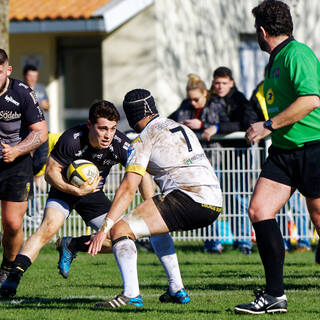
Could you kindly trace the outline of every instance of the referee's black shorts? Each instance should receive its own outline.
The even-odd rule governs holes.
[[[15,202],[23,202],[31,199],[33,195],[31,186],[33,182],[32,160],[30,155],[23,155],[25,156],[18,157],[15,161],[10,163],[6,163],[1,160],[0,163],[0,200],[10,201]]]
[[[153,200],[167,226],[170,231],[178,231],[182,230],[185,231],[205,227],[213,223],[217,218],[221,212],[221,207],[217,207],[203,204],[196,202],[186,194],[178,190],[174,190],[165,196],[159,195],[153,197]]]
[[[281,149],[273,146],[269,147],[269,154],[262,168],[260,176],[289,186],[299,190],[305,197],[312,198],[320,198],[320,141],[306,143],[303,147],[290,150]]]

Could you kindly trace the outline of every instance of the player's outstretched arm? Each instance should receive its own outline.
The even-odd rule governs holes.
[[[128,208],[134,197],[137,189],[142,180],[142,176],[136,173],[128,172],[125,176],[120,185],[117,191],[111,207],[107,217],[104,223],[99,231],[93,238],[90,244],[88,252],[92,256],[96,255],[100,251],[104,241],[106,238],[108,233],[111,229],[113,227],[114,223],[118,221]]]

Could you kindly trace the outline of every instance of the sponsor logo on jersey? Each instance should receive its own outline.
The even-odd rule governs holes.
[[[123,149],[128,150],[128,149],[130,145],[128,142],[125,142],[123,146]]]
[[[94,154],[92,155],[92,159],[95,159],[96,158],[101,160],[103,155],[104,154],[98,153],[100,154]]]
[[[42,110],[38,104],[37,109],[40,115],[41,114],[43,117],[43,113]]]
[[[80,136],[80,132],[76,132],[78,133],[73,134],[73,138],[76,139]]]
[[[103,165],[114,165],[118,163],[118,162],[108,159],[106,159],[103,161]]]
[[[279,108],[278,107],[274,107],[272,108],[268,108],[268,112],[269,114],[278,113],[279,112]]]
[[[77,157],[81,157],[83,153],[87,150],[88,146],[86,144],[83,149],[78,151],[79,152],[75,153],[76,158]]]
[[[6,95],[5,98],[6,101],[9,102],[13,103],[14,105],[18,106],[21,104],[15,100],[10,96]]]
[[[114,149],[112,145],[109,145],[109,150],[112,152],[114,152]]]
[[[118,141],[120,144],[122,141],[122,139],[116,135],[114,135],[114,140]]]
[[[30,88],[25,84],[21,82],[17,85],[23,87],[26,89]]]
[[[133,159],[134,158],[135,150],[132,144],[131,144],[127,151],[127,159],[126,166],[130,165],[129,164]]]
[[[0,111],[0,120],[9,121],[17,119],[20,119],[21,117],[21,113],[17,113],[15,110],[15,112],[11,111]]]
[[[266,94],[266,100],[269,105],[273,104],[274,100],[274,94],[272,88],[269,88]]]
[[[197,154],[193,156],[192,157],[187,159],[184,161],[186,165],[190,165],[193,164],[193,163],[203,159],[206,157],[204,153],[200,153],[202,154]]]
[[[279,78],[280,70],[280,68],[278,67],[276,68],[271,71],[271,78]]]
[[[32,91],[29,93],[35,105],[36,104],[39,102],[37,102],[37,98],[35,93],[36,92]]]

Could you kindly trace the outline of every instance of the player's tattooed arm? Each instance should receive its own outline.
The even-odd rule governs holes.
[[[36,149],[43,143],[48,139],[48,131],[47,126],[45,120],[40,122],[36,123],[29,126],[30,133],[27,137],[18,144],[13,146],[1,142],[2,149],[2,153],[4,162],[12,162],[18,157],[28,153]]]

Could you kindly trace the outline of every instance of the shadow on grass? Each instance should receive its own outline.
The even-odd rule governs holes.
[[[62,310],[64,309],[69,310],[85,309],[89,311],[102,312],[107,312],[127,314],[158,312],[157,309],[145,307],[139,308],[129,305],[118,308],[103,308],[94,306],[95,303],[101,302],[101,299],[95,298],[90,299],[86,298],[71,297],[67,299],[63,298],[50,298],[34,297],[32,298],[23,296],[15,299],[0,299],[0,310],[2,306],[8,309],[35,309],[37,310],[42,309],[55,310],[53,309]],[[169,305],[161,304],[161,312],[166,313],[180,314],[188,316],[191,313],[208,313],[208,310],[202,309],[193,310],[185,306],[177,305],[178,309],[172,309]],[[210,310],[210,314],[217,314],[221,311]]]

